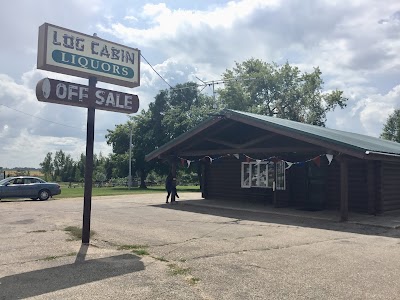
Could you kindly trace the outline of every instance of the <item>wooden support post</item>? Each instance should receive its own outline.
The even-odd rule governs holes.
[[[207,182],[207,166],[205,162],[201,162],[201,186],[202,198],[207,199],[208,195]]]
[[[368,213],[371,214],[376,214],[376,190],[375,169],[375,162],[373,161],[368,161],[367,164],[367,181],[368,201]]]
[[[340,210],[341,214],[340,221],[344,222],[348,220],[348,168],[348,164],[347,160],[343,159],[340,162],[340,187],[341,193]]]
[[[277,207],[278,205],[278,199],[276,183],[277,182],[276,177],[277,179],[277,164],[278,163],[274,162],[274,174],[273,191],[273,201],[274,207]]]

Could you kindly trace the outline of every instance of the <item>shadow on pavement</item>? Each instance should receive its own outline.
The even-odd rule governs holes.
[[[226,207],[214,207],[207,205],[202,206],[197,200],[195,205],[192,200],[182,200],[172,204],[164,204],[154,205],[154,207],[204,214],[235,219],[271,223],[288,226],[306,227],[327,230],[329,230],[369,235],[385,236],[393,238],[400,238],[400,231],[397,229],[393,229],[367,225],[363,224],[355,224],[347,222],[340,222],[322,218],[318,218],[318,212],[315,213],[316,218],[298,215],[296,216],[284,214],[285,213],[279,214],[265,210],[259,212]]]
[[[83,260],[86,254],[86,250],[81,248],[80,254],[78,255],[75,263],[8,276],[0,278],[0,299],[19,299],[31,297],[72,287],[113,277],[144,270],[144,264],[140,261],[140,257],[130,254],[126,254],[115,256],[85,261]]]

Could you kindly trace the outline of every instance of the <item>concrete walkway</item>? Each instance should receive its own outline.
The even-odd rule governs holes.
[[[259,203],[219,200],[197,198],[192,200],[178,201],[181,203],[187,205],[192,205],[225,209],[272,214],[295,217],[299,217],[318,220],[324,220],[336,222],[340,222],[340,212],[331,210],[313,211],[308,211],[291,208],[277,208],[270,205],[264,205]],[[349,212],[349,218],[347,223],[366,225],[393,229],[400,228],[400,210],[375,216],[373,215]]]

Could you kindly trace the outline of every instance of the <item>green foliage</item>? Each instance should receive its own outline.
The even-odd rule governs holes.
[[[137,255],[142,256],[149,255],[149,252],[147,250],[143,249],[134,249],[136,250],[132,250],[131,252]]]
[[[384,126],[383,132],[382,133],[380,137],[384,139],[393,141],[398,142],[400,142],[400,109],[396,109],[388,118]]]
[[[64,182],[82,182],[85,175],[84,173],[85,169],[86,158],[84,154],[81,154],[78,161],[74,161],[70,155],[66,155],[61,149],[55,153],[54,158],[52,153],[47,153],[45,159],[40,165],[44,174],[45,180],[54,180]],[[112,174],[112,165],[109,158],[104,157],[101,153],[98,156],[94,154],[93,165],[94,170],[93,175],[93,180],[103,182],[111,178]]]
[[[167,265],[170,269],[171,276],[172,275],[186,275],[190,272],[190,268],[183,268],[175,264],[169,264]]]
[[[50,153],[47,153],[45,158],[44,160],[40,165],[42,169],[43,175],[44,173],[45,180],[53,180],[53,176],[54,168],[52,158],[52,153],[48,152]]]
[[[231,70],[227,70],[224,74],[224,79],[229,82],[219,91],[221,106],[232,109],[251,112],[259,114],[278,117],[315,125],[324,126],[327,112],[333,110],[338,106],[341,108],[345,108],[347,99],[342,96],[343,92],[336,90],[329,93],[322,92],[323,81],[321,77],[321,72],[319,68],[314,68],[314,71],[310,73],[301,73],[297,67],[292,66],[287,63],[281,66],[274,63],[272,64],[266,63],[258,59],[250,59],[242,63],[236,63],[236,67]]]
[[[129,135],[132,128],[132,170],[140,179],[140,188],[146,188],[146,180],[148,175],[151,170],[155,170],[160,174],[166,174],[168,171],[168,166],[157,161],[146,162],[144,156],[174,138],[196,126],[207,117],[212,110],[212,99],[206,95],[202,95],[198,90],[195,83],[189,83],[178,85],[172,90],[163,90],[155,97],[155,101],[149,105],[149,109],[146,111],[142,110],[140,114],[131,118],[131,120],[124,124],[116,126],[114,130],[110,130],[106,136],[107,142],[112,148],[114,153],[112,157],[115,165],[119,165],[118,170],[122,171],[118,177],[127,176],[128,172],[123,171],[123,165],[118,163],[124,160],[124,166],[129,167]],[[113,173],[114,176],[118,174]]]
[[[139,249],[143,249],[148,248],[148,245],[139,245],[133,244],[135,245],[122,245],[117,248],[119,250],[126,250]]]

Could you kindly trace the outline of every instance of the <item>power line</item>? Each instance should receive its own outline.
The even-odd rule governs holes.
[[[77,127],[65,124],[60,123],[46,119],[45,119],[41,117],[30,114],[14,108],[8,106],[0,103],[0,105],[12,110],[23,114],[34,118],[38,119],[61,126],[67,127],[75,129],[82,130],[82,128]],[[104,131],[104,132],[107,130],[100,130],[101,132]],[[98,132],[99,132],[99,130],[95,130]]]
[[[177,88],[172,87],[154,68],[148,61],[141,53],[140,55],[156,74],[169,86],[171,90],[179,90],[190,89],[194,88],[203,87],[203,89],[208,86],[211,87],[212,85],[213,89],[213,94],[215,95],[214,87],[215,85],[224,84],[233,81],[246,81],[260,79],[265,79],[265,76],[259,77],[255,77],[247,78],[239,77],[228,79],[222,79],[210,81],[206,82],[195,76],[198,80],[202,82],[204,84],[198,84],[190,86],[183,87]]]
[[[172,89],[172,86],[159,74],[147,60],[141,53],[141,56],[152,69],[168,86]]]

